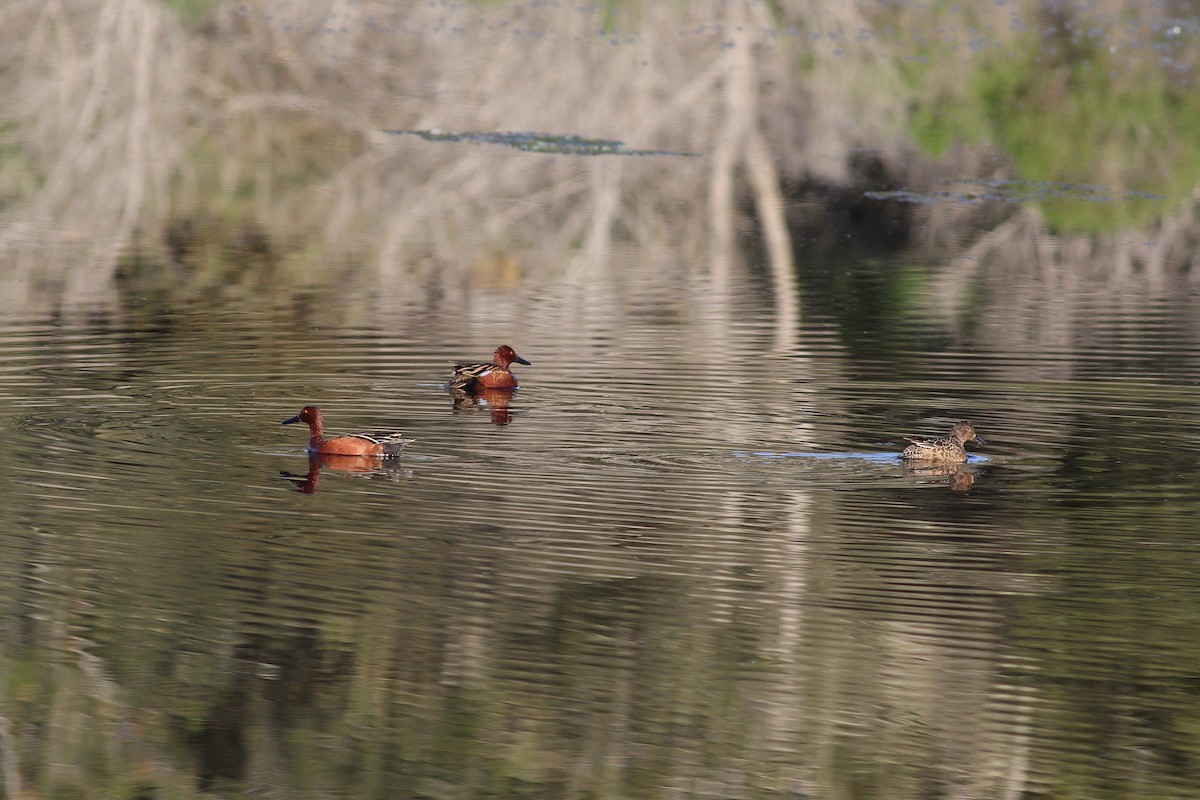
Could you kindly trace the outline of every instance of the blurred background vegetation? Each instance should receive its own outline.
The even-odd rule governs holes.
[[[1053,255],[1042,244],[1038,260],[1099,259],[1105,275],[1182,269],[1191,259],[1200,153],[1200,92],[1196,92],[1197,22],[1191,4],[1180,2],[1018,0],[973,4],[824,0],[808,3],[441,3],[82,0],[66,4],[16,1],[0,9],[0,71],[0,298],[10,308],[120,302],[121,292],[187,299],[208,294],[265,297],[291,289],[335,289],[349,302],[389,293],[456,298],[472,283],[587,277],[614,268],[613,248],[634,249],[642,262],[682,257],[694,270],[727,282],[737,237],[758,232],[780,291],[796,251],[846,233],[902,246],[1002,260],[1034,233],[1054,235]],[[385,130],[565,132],[626,142],[629,147],[701,153],[700,158],[544,156],[471,143],[449,144],[387,134]],[[924,202],[883,210],[862,191],[956,192],[957,202]],[[955,181],[1033,181],[1032,189],[992,191]],[[965,220],[980,234],[959,236]],[[1138,231],[1136,247],[1121,232]]]

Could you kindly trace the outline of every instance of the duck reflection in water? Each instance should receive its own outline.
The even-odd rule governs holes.
[[[398,458],[403,449],[413,441],[394,431],[350,434],[328,437],[324,436],[324,424],[322,411],[314,406],[305,406],[298,414],[282,421],[283,425],[302,423],[308,424],[310,436],[306,450],[309,457],[309,471],[304,477],[283,471],[281,475],[292,482],[299,492],[311,494],[317,491],[323,469],[369,476],[382,475],[395,479],[408,476],[412,472],[399,465]]]
[[[508,425],[512,420],[512,413],[510,409],[510,403],[514,395],[514,390],[510,389],[481,388],[473,391],[451,388],[447,389],[453,399],[452,409],[457,412],[475,407],[489,409],[493,424],[500,426]]]
[[[308,473],[304,475],[280,470],[280,476],[291,482],[298,493],[315,494],[321,484],[322,470],[353,474],[357,477],[397,480],[412,476],[412,471],[395,459],[384,459],[377,456],[352,456],[309,453]]]
[[[906,438],[911,444],[902,451],[900,457],[909,473],[915,476],[949,476],[949,487],[954,492],[965,493],[974,485],[976,475],[963,467],[969,456],[964,445],[968,442],[986,445],[986,441],[976,433],[972,425],[964,420],[953,425],[949,436],[940,438],[922,437]]]
[[[948,485],[951,491],[958,493],[964,493],[970,490],[976,481],[976,474],[961,463],[936,463],[905,460],[905,465],[907,472],[914,477],[939,477],[948,476]]]

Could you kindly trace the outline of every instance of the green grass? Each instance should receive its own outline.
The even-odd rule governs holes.
[[[1200,180],[1200,93],[1173,83],[1158,65],[1131,65],[1102,49],[1081,44],[1055,52],[1050,40],[1028,37],[1002,55],[981,60],[957,87],[934,86],[938,65],[917,64],[904,71],[916,89],[925,81],[927,96],[914,103],[909,124],[913,139],[928,156],[941,157],[956,145],[995,145],[1006,154],[1020,180],[1071,184],[1086,190],[1037,201],[1050,225],[1059,231],[1097,233],[1144,226],[1181,204]]]
[[[217,0],[158,0],[161,4],[176,13],[185,24],[194,25],[206,19],[218,6]]]

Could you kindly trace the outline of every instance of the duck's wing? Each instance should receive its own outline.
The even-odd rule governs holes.
[[[915,446],[922,449],[932,449],[949,444],[949,440],[942,438],[918,437],[905,437],[905,440],[911,443]]]
[[[400,432],[392,431],[375,432],[350,434],[354,438],[363,439],[376,444],[387,445],[404,443],[405,444],[415,441],[404,437]]]
[[[406,445],[414,441],[413,439],[404,437],[401,433],[394,431],[359,433],[350,435],[351,437],[365,440],[382,447],[384,456],[398,456]]]
[[[456,363],[453,367],[453,372],[447,387],[452,389],[469,387],[480,377],[490,371],[498,368],[496,363]]]

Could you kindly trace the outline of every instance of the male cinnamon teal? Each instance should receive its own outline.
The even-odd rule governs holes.
[[[963,444],[970,441],[986,445],[986,441],[977,435],[969,422],[957,422],[953,427],[948,438],[934,438],[914,437],[905,439],[913,443],[901,451],[900,458],[905,460],[947,462],[963,462],[967,460],[967,453]]]
[[[312,406],[306,406],[296,415],[281,422],[285,425],[303,422],[309,425],[310,437],[306,450],[311,454],[346,456],[371,456],[384,458],[399,456],[404,447],[413,440],[405,438],[397,432],[348,434],[326,438],[323,434],[323,415],[319,408]]]
[[[493,363],[455,363],[451,377],[445,388],[451,390],[460,390],[471,392],[480,389],[514,389],[518,387],[517,377],[508,369],[510,364],[515,363],[531,365],[529,361],[522,358],[509,345],[502,345],[495,350]]]

